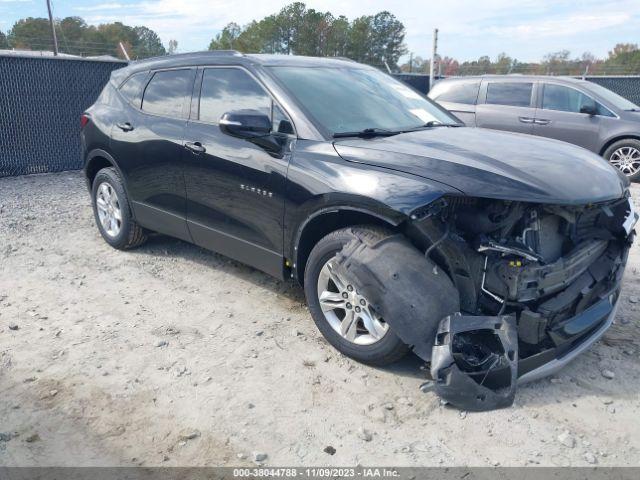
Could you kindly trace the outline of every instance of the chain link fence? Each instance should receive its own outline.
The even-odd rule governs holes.
[[[13,55],[0,55],[0,177],[6,176],[61,171],[82,168],[80,140],[80,115],[88,107],[93,104],[109,78],[111,71],[126,66],[125,62],[91,60],[59,57],[54,58]]]
[[[586,76],[585,79],[600,85],[612,91],[638,105],[640,105],[640,76]]]
[[[395,73],[391,75],[397,79],[411,86],[415,89],[421,92],[426,93],[430,90],[429,85],[430,79],[429,75],[408,73]],[[440,79],[441,78],[436,78],[436,81]]]

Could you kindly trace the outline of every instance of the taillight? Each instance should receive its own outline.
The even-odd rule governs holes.
[[[82,113],[80,121],[81,125],[81,128],[84,128],[87,123],[88,123],[90,118],[88,115]]]

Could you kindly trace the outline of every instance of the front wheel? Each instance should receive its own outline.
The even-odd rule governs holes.
[[[614,143],[606,150],[603,156],[613,166],[618,169],[632,181],[640,181],[640,140],[632,139],[626,139]]]
[[[379,313],[372,308],[367,298],[361,294],[349,279],[336,271],[334,267],[336,255],[354,238],[354,230],[365,230],[369,233],[383,238],[388,235],[386,231],[372,227],[350,227],[330,233],[319,241],[312,251],[308,259],[305,272],[305,293],[312,317],[323,336],[340,352],[363,363],[381,366],[395,362],[405,356],[409,349],[395,334]]]

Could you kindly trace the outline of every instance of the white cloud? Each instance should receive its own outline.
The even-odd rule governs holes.
[[[506,37],[511,37],[516,36],[520,37],[553,36],[570,36],[578,34],[593,32],[612,27],[624,25],[627,22],[631,21],[632,17],[629,13],[610,13],[596,16],[588,14],[580,15],[574,15],[564,18],[545,20],[534,23],[526,24],[521,24],[505,27],[496,27],[488,29],[490,33]]]
[[[86,12],[97,11],[113,10],[127,8],[130,6],[125,4],[119,3],[104,3],[102,4],[93,5],[87,6],[81,6],[75,7],[75,10]]]
[[[272,2],[260,2],[271,4],[258,6],[255,2],[244,0],[237,1],[223,0],[214,1],[200,0],[181,1],[177,0],[150,0],[120,8],[114,3],[103,4],[104,9],[97,5],[93,7],[83,7],[88,14],[83,15],[88,22],[93,24],[117,21],[132,25],[144,25],[156,31],[165,43],[172,39],[177,39],[181,47],[191,50],[198,49],[206,49],[210,39],[228,23],[234,21],[241,23],[247,23],[255,18],[259,19],[282,7]]]

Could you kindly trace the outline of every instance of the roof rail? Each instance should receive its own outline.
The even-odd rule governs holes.
[[[169,58],[191,57],[208,56],[214,55],[218,56],[245,56],[243,53],[235,50],[206,50],[208,51],[191,52],[187,52],[183,53],[159,56],[133,60],[129,63],[144,63],[151,62],[159,60],[165,60]]]
[[[202,52],[197,52],[200,53],[206,53],[220,55],[244,56],[245,56],[243,53],[236,50],[208,50],[210,51]]]

